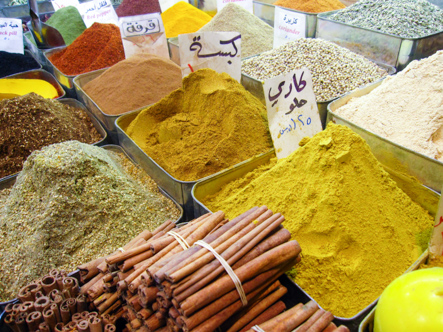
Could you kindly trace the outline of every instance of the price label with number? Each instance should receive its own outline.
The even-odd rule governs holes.
[[[19,53],[24,54],[23,34],[22,21],[21,19],[0,18],[0,50],[5,51],[11,53]]]
[[[52,4],[54,8],[55,12],[56,11],[62,8],[70,6],[78,7],[79,3],[79,1],[77,0],[52,0]]]
[[[240,82],[241,78],[241,35],[237,32],[205,32],[201,33],[195,33],[179,35],[178,37],[179,43],[180,59],[183,78],[191,72],[203,68],[210,68],[220,73],[225,72],[235,79]]]
[[[80,3],[77,7],[87,28],[89,28],[92,24],[96,22],[101,23],[112,23],[118,25],[118,17],[112,5],[110,0],[94,0],[84,3]]]
[[[141,15],[135,16],[123,17],[119,19],[119,25],[126,58],[138,53],[146,53],[155,54],[169,59],[169,54],[166,36],[160,13],[155,13],[151,14]]]
[[[224,7],[225,6],[230,3],[234,3],[244,8],[250,12],[251,13],[253,13],[253,1],[251,0],[217,0],[217,11],[221,11]]]
[[[282,45],[286,43],[306,36],[306,15],[297,12],[291,11],[277,6],[275,7],[274,28],[274,48],[280,47]]]
[[[431,252],[433,256],[442,256],[443,254],[443,200],[441,197],[440,199],[437,214],[436,213],[433,232],[431,239],[430,246],[430,252]]]
[[[270,131],[276,153],[279,159],[287,156],[298,148],[300,140],[307,136],[312,137],[318,132],[322,130],[321,122],[312,85],[312,77],[308,68],[304,67],[301,69],[269,79],[264,82],[264,88],[269,126]]]

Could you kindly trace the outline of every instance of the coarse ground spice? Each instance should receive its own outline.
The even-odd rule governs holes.
[[[70,45],[77,37],[81,35],[86,28],[86,26],[77,8],[73,6],[68,6],[60,9],[55,12],[49,19],[46,23],[47,24],[57,29],[61,34],[66,45]]]
[[[144,53],[135,55],[114,65],[99,76],[85,85],[83,89],[100,108],[105,114],[117,115],[155,103],[171,92],[181,87],[182,81],[182,76],[180,67],[170,60],[159,56]]]
[[[6,51],[0,51],[0,78],[21,72],[27,71],[29,70],[42,68],[41,67],[38,62],[28,53],[23,54],[4,52]]]
[[[405,38],[417,38],[443,31],[443,10],[426,0],[361,0],[356,3],[330,16],[329,19],[360,27],[395,35]]]
[[[224,186],[220,192],[203,199],[203,203],[213,211],[224,210],[230,218],[254,206],[266,205],[271,209],[282,213],[286,220],[283,224],[300,244],[303,254],[301,262],[296,265],[295,281],[325,309],[340,317],[352,317],[375,300],[387,285],[407,269],[427,247],[433,224],[433,218],[420,206],[412,201],[397,185],[372,154],[366,142],[347,127],[330,123],[327,128],[310,139],[306,138],[302,141],[304,145],[287,157],[261,167],[243,177]]]
[[[161,11],[159,0],[124,0],[118,7],[116,10],[116,14],[120,17],[131,16],[141,15],[151,13],[160,13]]]
[[[443,51],[438,51],[437,53],[425,59],[413,61],[402,71],[393,76],[388,77],[376,88],[366,95],[357,98],[353,98],[346,104],[334,111],[338,115],[374,133],[405,147],[423,154],[429,157],[443,161],[443,99],[442,95],[443,89]]]
[[[90,144],[100,141],[102,138],[93,125],[88,115],[84,110],[65,105],[55,100],[46,99],[38,95],[32,93],[27,95],[11,99],[4,100],[0,102],[0,178],[20,171],[27,157],[34,151],[51,144],[71,140],[76,140]]]
[[[341,9],[347,7],[343,3],[338,0],[279,0],[274,3],[274,5],[294,9],[300,11],[312,13],[319,13],[324,12]]]
[[[266,23],[242,7],[234,3],[229,3],[219,12],[213,17],[211,21],[201,28],[199,32],[215,31],[238,32],[241,34],[241,57],[247,57],[273,49],[274,29]]]
[[[173,92],[152,106],[140,112],[125,130],[138,146],[170,174],[177,179],[184,181],[194,181],[215,173],[261,153],[269,151],[273,146],[268,129],[265,106],[239,83],[225,73],[220,74],[211,69],[201,69],[183,78],[183,87]]]
[[[2,269],[0,276],[0,300],[9,300],[17,294],[20,288],[54,268],[72,271],[79,265],[98,257],[110,254],[128,242],[144,229],[152,230],[168,219],[175,220],[179,217],[179,211],[173,202],[162,195],[153,181],[142,171],[133,165],[123,155],[97,147],[73,141],[51,145],[33,153],[27,160],[12,189],[7,189],[8,195],[0,195],[0,257]]]
[[[301,38],[270,51],[266,52],[242,62],[242,72],[258,80],[263,80],[277,76],[305,66],[311,71],[313,83],[313,87],[317,102],[324,102],[340,96],[343,94],[366,84],[371,83],[387,75],[387,72],[362,56],[348,50],[333,43],[321,39],[305,38]]]
[[[76,75],[112,66],[125,58],[123,46],[121,38],[120,30],[115,24],[104,24],[95,22],[92,26],[87,29],[70,45],[61,51],[50,56],[49,59],[56,68],[66,75]]]

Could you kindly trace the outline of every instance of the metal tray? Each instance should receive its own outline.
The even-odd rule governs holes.
[[[443,183],[443,163],[435,159],[429,157],[393,142],[359,126],[348,120],[334,113],[335,110],[344,105],[352,98],[359,97],[367,94],[382,83],[379,81],[346,94],[339,99],[331,103],[328,107],[327,123],[331,121],[335,123],[345,125],[364,138],[370,147],[372,152],[381,163],[392,170],[400,170],[404,173],[416,177],[420,182],[434,190],[440,193]]]
[[[28,31],[23,33],[23,35],[24,45],[27,49],[45,70],[50,71],[50,67],[49,67],[46,59],[45,58],[43,53],[44,49],[42,49],[38,48],[35,42],[35,40],[31,32],[32,31]]]
[[[443,49],[443,31],[419,38],[404,38],[397,36],[351,25],[331,20],[329,17],[337,11],[318,14],[317,29],[317,33],[316,37],[331,41],[339,45],[347,48],[377,62],[384,63],[395,67],[399,71],[405,68],[412,60],[425,58],[433,54],[438,50]],[[443,8],[440,2],[440,7]]]
[[[177,202],[183,206],[186,220],[187,221],[194,219],[194,205],[191,192],[194,185],[197,181],[182,181],[175,178],[166,171],[149,156],[127,135],[125,131],[128,126],[135,117],[141,112],[142,109],[127,113],[121,116],[117,119],[116,124],[118,135],[119,143],[130,156],[140,164],[140,165],[158,184],[162,188],[174,198]],[[239,166],[253,162],[256,158],[260,158],[261,156],[256,156],[215,174],[204,178],[205,179],[210,178],[218,174],[222,174],[229,170],[235,169]],[[273,149],[264,154],[275,154]]]
[[[58,97],[53,99],[60,99],[64,97],[65,97],[65,92],[63,89],[54,77],[48,72],[42,69],[34,69],[36,70],[31,70],[11,75],[1,78],[4,79],[12,79],[10,78],[19,79],[38,79],[43,80],[49,83],[56,89],[58,93]]]
[[[102,138],[101,140],[91,145],[102,146],[106,144],[107,144],[107,134],[105,130],[98,120],[95,118],[90,110],[80,102],[78,100],[69,98],[66,98],[58,100],[60,103],[68,105],[76,108],[80,108],[84,110],[87,114],[91,121],[93,125],[96,129]],[[0,190],[4,188],[1,187],[1,183],[12,177],[14,178],[14,183],[15,181],[15,177],[16,177],[18,173],[17,173],[1,178],[0,179]]]
[[[36,68],[27,70],[27,71],[18,72],[13,74],[1,77],[0,78],[0,79],[8,77],[14,75],[30,71],[42,69],[42,65],[40,63],[36,58],[33,53],[28,50],[25,49],[24,51],[24,55],[27,57],[30,57],[36,61]],[[55,77],[54,80],[55,82]],[[64,94],[64,91],[63,92]]]
[[[252,77],[242,72],[241,77],[241,84],[250,92],[256,97],[265,105],[266,105],[265,97],[263,89],[264,80],[259,80]],[[327,110],[328,104],[341,96],[334,98],[327,101],[317,102],[317,105],[323,129],[326,125]],[[378,63],[375,63],[379,66],[386,70],[390,76],[396,72],[394,67]],[[245,60],[250,59],[254,57],[261,55],[259,54],[242,59]]]
[[[257,159],[252,162],[248,163],[227,171],[222,174],[217,174],[209,178],[197,182],[193,188],[192,193],[195,209],[195,216],[197,217],[211,211],[201,202],[202,198],[214,194],[227,184],[232,181],[242,177],[259,166],[268,163],[272,156],[268,155]],[[431,215],[435,215],[437,211],[440,195],[426,187],[413,185],[407,177],[397,177],[391,174],[392,178],[396,181],[399,187],[403,190],[416,202],[421,205],[424,209],[428,210]],[[351,332],[356,332],[363,319],[373,308],[377,304],[377,299],[357,314],[351,318],[335,317],[334,322],[339,325],[345,325],[349,328]],[[417,268],[427,251],[416,261],[406,272]],[[315,301],[300,287],[294,283],[295,287],[298,288],[298,292],[302,292],[304,296]]]

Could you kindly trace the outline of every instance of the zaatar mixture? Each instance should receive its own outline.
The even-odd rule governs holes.
[[[26,162],[13,188],[4,190],[0,195],[0,262],[2,269],[0,276],[0,300],[8,300],[14,297],[22,286],[56,268],[72,271],[79,265],[97,257],[109,254],[128,242],[144,229],[153,229],[168,219],[175,220],[179,217],[179,211],[172,201],[162,195],[153,181],[121,154],[75,141],[70,141],[44,147],[42,150],[33,152]]]
[[[0,102],[0,178],[19,172],[22,168],[24,162],[29,155],[34,151],[51,144],[71,140],[76,140],[90,144],[100,141],[102,138],[93,125],[89,117],[85,111],[81,109],[72,107],[55,100],[46,99],[34,93],[31,93],[23,96],[4,100]]]

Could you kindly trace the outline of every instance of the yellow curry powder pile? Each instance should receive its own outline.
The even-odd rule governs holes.
[[[372,154],[366,142],[347,127],[329,124],[326,130],[309,139],[304,139],[305,144],[286,158],[271,163],[224,187],[222,191],[202,201],[213,211],[220,210],[227,211],[229,219],[254,206],[266,205],[271,209],[282,213],[287,218],[283,224],[302,247],[302,259],[296,268],[295,281],[325,309],[340,317],[352,317],[375,300],[387,285],[406,270],[426,247],[427,243],[417,243],[417,238],[423,238],[422,234],[432,230],[433,219],[422,207],[412,201],[396,184]]]
[[[169,173],[177,179],[185,181],[193,181],[218,172],[256,155],[268,151],[273,147],[268,128],[265,106],[255,97],[244,89],[242,85],[225,73],[220,74],[211,69],[201,69],[183,78],[183,87],[174,91],[154,105],[140,112],[125,130],[138,146]]]
[[[312,13],[318,13],[330,11],[335,10],[342,9],[346,7],[343,3],[338,0],[277,0],[273,5],[294,9],[300,11]]]

